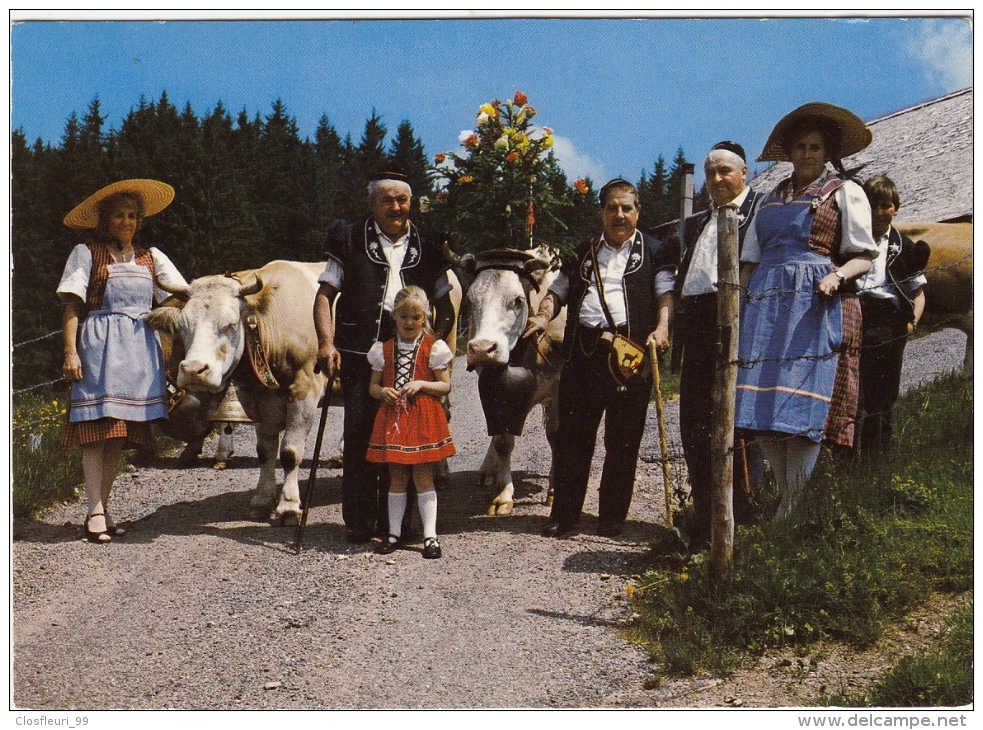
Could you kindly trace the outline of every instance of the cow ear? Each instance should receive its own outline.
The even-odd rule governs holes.
[[[162,306],[154,309],[147,315],[146,320],[148,326],[155,330],[167,333],[174,336],[178,331],[177,322],[180,312],[179,308],[172,306]]]

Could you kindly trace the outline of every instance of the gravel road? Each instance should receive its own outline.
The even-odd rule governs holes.
[[[79,709],[554,708],[790,706],[802,701],[781,682],[767,683],[768,670],[744,679],[745,699],[735,699],[736,690],[719,680],[692,679],[643,688],[652,668],[643,649],[627,642],[618,631],[632,619],[623,591],[665,516],[655,408],[652,404],[627,531],[613,540],[594,536],[597,472],[593,476],[582,533],[564,541],[541,538],[549,459],[538,410],[531,415],[515,456],[517,507],[510,518],[485,517],[489,495],[474,485],[487,442],[477,397],[476,377],[459,362],[454,373],[451,429],[460,454],[451,461],[451,484],[439,493],[439,528],[445,557],[424,561],[417,546],[384,557],[345,542],[340,507],[340,470],[321,468],[302,555],[291,550],[295,530],[245,520],[257,465],[251,428],[236,431],[236,454],[228,471],[215,472],[202,460],[197,467],[180,469],[171,455],[118,477],[112,513],[131,528],[126,538],[101,547],[81,540],[82,502],[56,508],[37,521],[15,523],[12,550],[13,706],[24,709]],[[906,386],[959,366],[966,336],[947,329],[909,343],[904,380]],[[671,454],[680,455],[677,401],[665,404]],[[342,410],[332,408],[324,450],[327,457],[340,434]],[[673,480],[684,480],[684,466],[674,459]]]

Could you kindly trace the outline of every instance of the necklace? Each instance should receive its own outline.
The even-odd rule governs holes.
[[[115,263],[128,263],[133,261],[134,257],[134,251],[132,247],[125,251],[121,249],[118,250],[111,246],[109,248],[112,257]]]

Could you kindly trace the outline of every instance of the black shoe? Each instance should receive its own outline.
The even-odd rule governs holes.
[[[440,545],[436,537],[429,537],[424,539],[424,545],[422,553],[424,558],[429,559],[435,559],[440,558],[442,554]]]
[[[544,527],[541,532],[542,536],[554,538],[564,538],[576,531],[574,525],[557,521],[551,520]]]
[[[350,543],[355,544],[368,542],[371,538],[371,531],[366,529],[354,528],[349,528],[347,532],[347,542]]]
[[[400,548],[401,542],[399,536],[390,534],[379,544],[375,548],[374,552],[383,555],[388,555]]]
[[[624,530],[625,526],[623,522],[600,522],[597,529],[597,535],[604,537],[615,537],[621,534]]]

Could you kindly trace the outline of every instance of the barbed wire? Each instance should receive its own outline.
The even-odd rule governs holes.
[[[62,334],[62,330],[56,330],[32,339],[18,343],[12,344],[12,349],[16,349],[23,346],[35,343],[42,340],[58,335]]]
[[[16,390],[12,391],[12,395],[17,395],[51,385],[61,382],[64,382],[64,378],[56,378],[58,379],[51,380]]]

